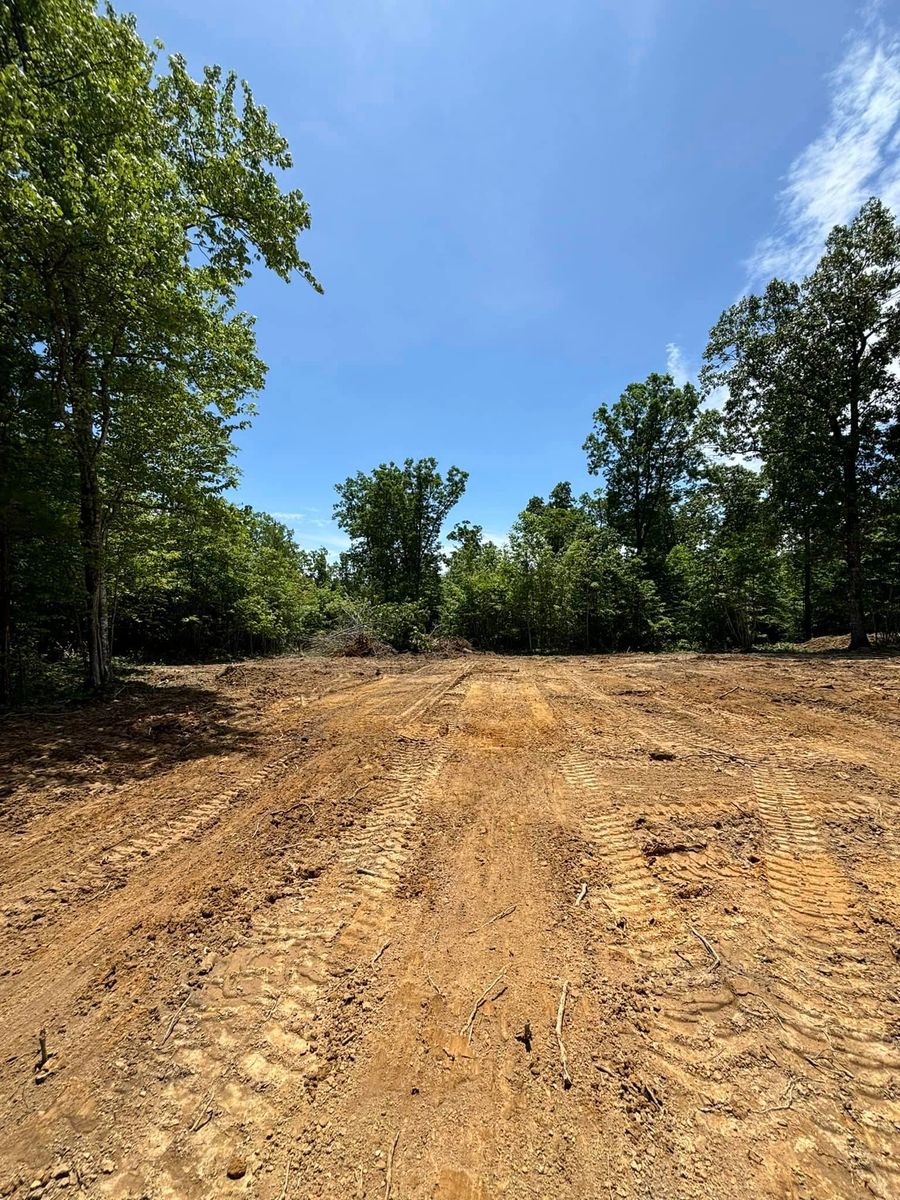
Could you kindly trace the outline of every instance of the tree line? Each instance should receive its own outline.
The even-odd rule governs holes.
[[[831,234],[816,268],[801,282],[776,280],[725,310],[711,332],[697,386],[654,373],[597,410],[583,448],[599,488],[577,497],[568,482],[526,502],[504,545],[493,544],[470,522],[443,531],[467,484],[464,470],[440,471],[434,458],[385,464],[338,484],[335,515],[351,544],[339,559],[299,549],[289,529],[268,515],[232,504],[224,493],[237,481],[233,434],[248,422],[265,376],[250,317],[238,305],[240,287],[257,264],[322,291],[298,245],[311,217],[302,193],[284,185],[290,148],[246,83],[214,66],[195,79],[177,54],[165,60],[139,37],[133,19],[81,0],[9,0],[0,10],[0,669],[1,701],[25,700],[80,670],[93,690],[110,682],[114,658],[195,659],[286,650],[350,626],[399,649],[424,649],[444,635],[501,651],[557,652],[680,647],[741,648],[846,630],[857,649],[900,628],[900,373],[900,225],[877,198]]]

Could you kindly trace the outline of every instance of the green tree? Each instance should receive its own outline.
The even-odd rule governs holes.
[[[893,366],[900,354],[900,225],[881,202],[872,198],[849,226],[838,226],[830,233],[822,258],[812,274],[797,284],[773,280],[761,296],[747,296],[725,312],[711,331],[703,377],[705,388],[728,387],[726,410],[733,435],[745,450],[761,455],[775,476],[786,482],[811,466],[818,476],[823,504],[839,506],[852,648],[867,647],[864,572],[874,481],[900,417],[900,385]]]
[[[440,533],[447,516],[464,493],[468,473],[452,466],[443,478],[433,457],[419,460],[406,459],[402,467],[394,463],[382,464],[368,474],[360,472],[335,487],[340,498],[334,507],[334,516],[351,539],[351,548],[341,556],[344,576],[350,588],[378,603],[421,603],[433,614],[437,611],[440,593]]]
[[[230,432],[248,411],[245,398],[263,384],[264,368],[257,356],[251,319],[234,309],[237,289],[258,259],[286,279],[297,272],[317,286],[296,245],[310,221],[302,194],[281,188],[277,173],[292,165],[287,145],[246,86],[215,66],[193,81],[177,56],[158,74],[157,55],[138,38],[133,19],[95,10],[89,0],[12,0],[0,10],[0,110],[3,114],[0,185],[0,276],[9,285],[2,300],[23,340],[37,354],[36,375],[51,391],[59,436],[77,470],[79,526],[84,579],[88,680],[97,688],[110,678],[110,644],[107,561],[109,539],[129,506],[183,485],[219,487],[229,481]]]
[[[644,382],[630,384],[614,406],[603,405],[594,413],[594,428],[584,444],[590,473],[604,475],[607,519],[629,549],[657,572],[673,542],[673,516],[675,507],[704,464],[704,446],[712,435],[715,414],[699,412],[700,395],[690,382],[679,388],[670,375],[650,374]]]

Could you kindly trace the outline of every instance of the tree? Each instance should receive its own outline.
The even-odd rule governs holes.
[[[772,280],[762,296],[747,296],[725,312],[711,331],[703,377],[705,388],[728,387],[726,411],[731,429],[743,449],[760,455],[780,480],[801,479],[797,469],[813,467],[821,488],[821,501],[840,508],[851,648],[867,647],[864,575],[867,528],[875,478],[900,418],[900,384],[893,368],[900,351],[900,225],[881,202],[872,198],[849,226],[834,227],[816,270],[798,284]]]
[[[418,460],[406,459],[402,467],[394,463],[382,464],[368,474],[360,472],[335,487],[340,498],[334,509],[335,518],[351,539],[351,549],[341,556],[345,577],[350,587],[378,603],[422,602],[433,614],[437,611],[440,589],[440,531],[448,515],[464,493],[468,473],[451,466],[445,478],[439,473],[434,457]]]
[[[158,75],[157,55],[139,39],[132,18],[96,12],[89,0],[13,0],[0,11],[0,111],[4,112],[0,198],[0,276],[10,284],[3,302],[24,344],[37,354],[36,376],[52,393],[57,431],[77,469],[79,523],[84,579],[89,683],[101,688],[110,675],[110,638],[106,570],[109,538],[126,507],[188,482],[218,488],[229,481],[230,432],[249,411],[245,398],[262,385],[265,370],[256,353],[251,319],[234,309],[237,289],[258,259],[286,279],[297,272],[318,287],[297,247],[297,237],[309,224],[308,208],[298,190],[282,191],[276,173],[292,165],[287,145],[247,87],[215,66],[193,81],[178,56]]]
[[[650,374],[644,382],[630,384],[613,407],[603,405],[594,413],[594,429],[584,443],[590,473],[604,475],[607,518],[631,551],[657,569],[672,545],[672,513],[689,483],[697,477],[704,462],[703,448],[713,432],[714,414],[699,412],[700,396],[693,384],[677,387],[670,375]]]

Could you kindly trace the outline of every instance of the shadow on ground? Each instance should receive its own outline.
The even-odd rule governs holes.
[[[136,681],[127,683],[110,697],[39,712],[24,712],[8,715],[0,724],[0,820],[8,821],[10,800],[24,784],[32,788],[84,788],[102,780],[106,785],[150,777],[160,769],[181,761],[252,750],[260,735],[242,726],[235,707],[214,691],[192,686],[156,686]]]

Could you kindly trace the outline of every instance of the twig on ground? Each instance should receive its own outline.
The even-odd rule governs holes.
[[[194,1118],[189,1128],[189,1132],[193,1133],[198,1131],[212,1118],[211,1103],[214,1087],[208,1092],[195,1113]]]
[[[718,697],[720,701],[740,689],[740,685],[739,685],[727,690]]]
[[[39,1068],[43,1068],[47,1062],[49,1057],[47,1050],[47,1037],[45,1028],[41,1028],[38,1035],[39,1047]]]
[[[691,925],[690,931],[704,946],[714,961],[714,966],[718,967],[721,961],[719,956],[708,940]]]
[[[436,993],[442,997],[442,998],[446,999],[446,996],[442,989],[434,982],[430,975],[425,975],[428,981]]]
[[[159,1044],[160,1049],[165,1044],[173,1032],[190,998],[190,991],[177,1011],[170,1020],[165,1033]]]
[[[562,1031],[568,988],[568,981],[564,981],[557,1014],[556,1029],[556,1035],[562,1067],[564,1090],[572,1087],[572,1080],[568,1068],[567,1054],[562,1036]]]
[[[371,960],[373,965],[377,963],[391,943],[390,941],[386,941],[376,953]]]
[[[791,1076],[788,1086],[785,1092],[786,1102],[770,1107],[750,1110],[757,1114],[766,1114],[772,1112],[782,1111],[791,1107],[793,1102],[793,1091],[797,1081],[795,1077]]]
[[[399,1130],[395,1135],[387,1157],[386,1169],[385,1190],[384,1196],[386,1200],[390,1200],[393,1183],[393,1168],[394,1156],[400,1135]]]
[[[481,925],[472,929],[467,931],[467,935],[471,935],[488,927],[494,923],[511,915],[516,909],[518,905],[514,905],[509,908],[495,914]]]
[[[286,1200],[287,1195],[291,1169],[291,1154],[289,1151],[287,1159],[286,1169],[284,1182],[282,1190],[280,1194],[279,1200]]]
[[[379,873],[375,870],[369,868],[363,867],[358,867],[356,870],[356,874],[368,876],[377,877]]]
[[[574,903],[575,907],[579,906],[582,901],[585,897],[587,893],[588,887],[586,882],[582,884],[582,885],[578,895]]]
[[[500,981],[505,973],[506,969],[505,967],[485,990],[476,1001],[466,1022],[460,1030],[460,1035],[466,1037],[469,1042],[471,1042],[475,1019],[480,1008],[487,1000],[495,987]]]
[[[273,1017],[281,1001],[283,993],[279,993],[271,1007],[266,1013],[266,1019]]]

